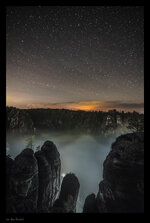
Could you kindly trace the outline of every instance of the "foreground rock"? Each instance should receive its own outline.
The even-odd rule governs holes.
[[[88,196],[85,202],[83,212],[97,212],[101,213],[106,212],[115,212],[119,213],[129,212],[135,213],[144,211],[144,133],[132,133],[130,134],[122,135],[118,137],[114,143],[112,144],[112,148],[105,161],[104,160],[103,180],[99,185],[99,191],[96,198],[92,195]]]
[[[24,149],[15,159],[12,163],[12,167],[11,174],[9,177],[8,189],[9,187],[7,202],[7,212],[12,213],[21,213],[32,212],[36,212],[37,201],[38,195],[38,167],[36,158],[34,157],[34,153],[32,149]]]
[[[60,176],[61,166],[60,155],[54,143],[50,141],[46,141],[42,147],[41,149],[42,150],[35,153],[35,157],[37,158],[38,164],[38,171],[39,183],[38,202],[38,212],[48,212],[49,210],[52,206],[56,198],[60,185]]]
[[[42,147],[41,150],[35,153],[32,149],[25,149],[13,160],[7,156],[6,159],[6,174],[7,196],[7,213],[28,213],[45,212],[49,212],[49,210],[52,206],[56,198],[60,185],[60,170],[61,166],[59,153],[55,145],[50,141],[46,141]]]
[[[10,191],[11,185],[10,179],[11,180],[12,169],[14,161],[11,157],[7,156],[6,157],[6,192],[7,200],[11,194],[11,189]]]
[[[52,209],[51,208],[51,212],[58,213],[72,213],[76,212],[76,206],[79,190],[80,185],[78,180],[76,176],[75,175],[70,173],[71,174],[67,174],[63,179],[63,180],[59,197],[55,202]]]
[[[98,212],[98,210],[96,204],[96,198],[95,194],[90,194],[90,196],[89,194],[85,200],[84,206],[83,209],[83,213],[94,213]]]

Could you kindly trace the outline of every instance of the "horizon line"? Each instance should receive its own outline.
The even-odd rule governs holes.
[[[6,108],[9,107],[10,107],[22,110],[34,110],[38,109],[47,110],[47,109],[54,110],[63,110],[76,111],[91,112],[106,112],[115,111],[120,113],[124,112],[125,113],[131,113],[136,112],[140,114],[144,114],[144,110],[140,111],[140,112],[135,110],[131,111],[127,110],[129,111],[125,110],[127,111],[123,110],[119,110],[115,108],[114,108],[107,110],[85,110],[79,109],[59,108],[52,108],[48,107],[50,108],[46,107],[48,108],[43,107],[31,108],[33,107],[29,108],[24,108],[18,107],[7,105],[6,104]]]

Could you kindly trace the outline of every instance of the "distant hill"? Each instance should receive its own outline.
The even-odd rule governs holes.
[[[20,109],[13,107],[6,107],[7,116],[6,119],[6,127],[7,131],[10,130],[21,132],[33,132],[35,133],[41,130],[58,131],[70,131],[70,130],[96,134],[106,134],[110,132],[114,132],[118,130],[123,133],[128,132],[127,127],[131,119],[135,120],[135,118],[144,122],[144,114],[140,114],[136,112],[120,112],[115,110],[111,110],[107,112],[99,111],[77,111],[62,109]]]

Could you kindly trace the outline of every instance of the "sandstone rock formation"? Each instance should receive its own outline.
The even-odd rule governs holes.
[[[38,212],[55,213],[76,213],[76,206],[80,185],[76,176],[71,173],[66,175],[63,179],[60,191],[60,175],[61,166],[60,155],[54,143],[50,141],[46,141],[39,152],[34,153],[33,149],[24,149],[13,161],[8,155],[6,158],[6,172],[7,206],[7,213],[34,213]],[[92,194],[87,197],[83,209],[83,213],[95,213],[93,212],[102,213],[129,213],[144,212],[144,133],[131,133],[129,134],[119,136],[113,144],[110,152],[104,161],[103,178],[99,185],[99,191],[97,195]],[[57,196],[59,191],[59,196]]]
[[[117,138],[116,141],[112,144],[112,148],[110,152],[106,158],[104,162],[103,179],[99,185],[99,191],[96,198],[92,195],[88,196],[85,202],[83,212],[92,212],[107,213],[112,212],[121,213],[130,212],[134,213],[139,212],[144,212],[144,137],[143,133],[132,133],[130,134],[122,135]],[[93,211],[94,205],[95,207]]]
[[[10,192],[9,195],[10,195],[7,200],[7,212],[19,213],[21,212],[25,213],[26,212],[36,212],[38,188],[38,167],[36,158],[34,157],[34,153],[32,149],[24,149],[15,159],[13,162],[10,178],[9,183],[9,188]]]
[[[54,143],[50,141],[46,141],[42,147],[41,149],[42,150],[35,153],[35,157],[37,158],[38,164],[39,187],[38,198],[38,212],[48,212],[49,210],[52,206],[56,198],[56,196],[59,190],[60,184],[60,174],[61,166],[60,155]]]
[[[80,185],[78,180],[76,176],[74,174],[70,173],[71,174],[67,174],[63,179],[62,185],[61,186],[61,190],[59,196],[59,197],[55,202],[52,209],[51,208],[51,212],[56,213],[72,213],[76,212],[76,206],[79,190]]]
[[[13,160],[7,156],[6,159],[7,170],[6,174],[7,194],[7,213],[28,213],[45,212],[49,212],[49,208],[51,208],[56,198],[59,189],[60,183],[60,171],[61,165],[59,152],[57,150],[56,146],[50,141],[46,141],[42,147],[41,150],[35,153],[32,149],[25,149]]]
[[[98,212],[96,204],[96,198],[95,194],[90,194],[90,196],[89,194],[85,200],[84,206],[83,209],[83,213],[94,213]]]
[[[6,156],[6,194],[7,198],[11,195],[10,186],[10,181],[12,172],[12,168],[13,166],[14,160],[8,156]]]

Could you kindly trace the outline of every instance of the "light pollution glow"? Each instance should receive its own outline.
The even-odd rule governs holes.
[[[108,111],[112,109],[115,109],[119,111],[137,111],[141,113],[142,112],[143,114],[144,108],[144,104],[142,103],[130,101],[128,101],[125,103],[124,103],[120,101],[90,101],[71,102],[59,103],[28,103],[24,104],[21,102],[25,101],[23,99],[16,96],[10,96],[7,94],[6,98],[6,102],[7,106],[15,106],[15,107],[24,109],[28,109],[32,108],[33,109],[40,108],[63,109],[75,110],[92,111]]]
[[[6,12],[6,84],[7,106],[27,109],[32,108],[50,108],[91,111],[106,111],[114,109],[119,110],[144,112],[144,12],[143,7],[105,7],[99,6],[89,7],[75,6],[57,7],[45,6],[20,7],[8,6]]]

